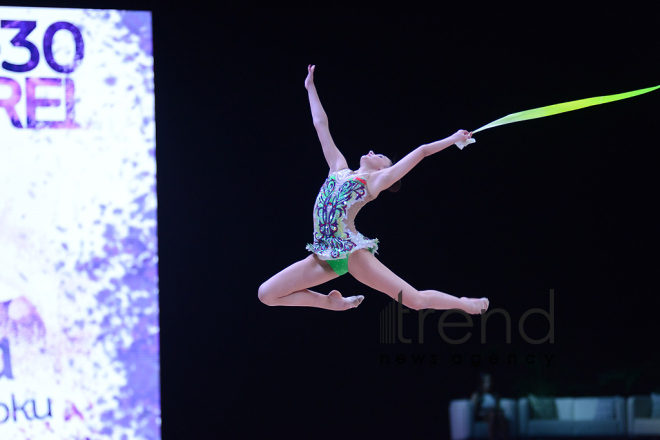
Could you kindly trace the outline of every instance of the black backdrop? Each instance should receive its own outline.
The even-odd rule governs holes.
[[[479,371],[491,371],[496,389],[507,398],[532,393],[563,396],[628,395],[660,391],[658,338],[658,281],[657,132],[660,92],[560,115],[495,128],[475,135],[477,142],[461,150],[453,146],[426,159],[405,178],[399,194],[385,193],[361,211],[356,227],[367,236],[380,238],[379,259],[418,289],[436,289],[459,296],[489,296],[492,308],[504,308],[512,318],[511,344],[506,343],[503,320],[495,316],[489,321],[487,343],[479,342],[481,325],[476,318],[470,341],[459,345],[448,344],[437,334],[438,312],[426,317],[424,344],[417,339],[417,311],[405,315],[403,332],[413,343],[380,343],[380,314],[392,300],[346,275],[317,289],[367,297],[359,308],[342,313],[306,308],[267,307],[257,300],[257,287],[278,271],[308,254],[304,247],[312,238],[312,204],[328,172],[311,120],[304,82],[307,64],[317,64],[316,83],[335,141],[353,170],[369,149],[400,158],[419,145],[447,137],[459,129],[473,130],[509,113],[588,97],[625,92],[660,84],[658,8],[654,2],[620,2],[616,8],[594,1],[580,3],[528,2],[526,6],[393,3],[345,6],[277,3],[227,6],[217,2],[30,2],[42,6],[148,9],[153,10],[156,94],[161,308],[163,439],[272,437],[311,438],[398,437],[449,438],[448,401],[471,394]],[[549,309],[550,290],[554,291],[554,343],[530,344],[523,339],[516,323],[529,308]],[[526,320],[528,336],[540,339],[549,332],[548,320],[536,313]],[[488,363],[491,354],[499,355],[497,364]]]

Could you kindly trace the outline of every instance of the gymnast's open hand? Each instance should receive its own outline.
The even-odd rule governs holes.
[[[305,80],[305,88],[309,90],[310,87],[314,85],[313,81],[313,77],[315,66],[316,65],[308,65],[308,75]]]

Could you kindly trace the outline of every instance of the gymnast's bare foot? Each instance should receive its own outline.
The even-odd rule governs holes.
[[[334,290],[329,293],[328,297],[332,300],[333,304],[333,310],[337,311],[341,311],[346,310],[351,308],[355,308],[361,303],[364,298],[365,297],[361,295],[348,297],[344,298],[338,290]]]
[[[461,297],[460,299],[467,303],[467,308],[464,310],[470,314],[480,314],[482,310],[487,311],[489,304],[489,300],[486,298],[479,298],[481,299],[473,298]]]

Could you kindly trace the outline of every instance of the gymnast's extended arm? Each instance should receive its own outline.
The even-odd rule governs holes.
[[[368,184],[368,189],[371,194],[376,195],[383,190],[388,188],[404,176],[425,157],[438,152],[445,148],[454,144],[459,141],[465,141],[471,137],[471,133],[465,130],[459,130],[453,135],[444,139],[428,144],[421,145],[395,164],[387,168],[374,172],[370,177]]]
[[[305,81],[305,86],[308,91],[309,99],[314,125],[321,143],[324,155],[330,169],[330,174],[334,172],[348,167],[347,163],[344,157],[336,146],[330,134],[327,116],[322,106],[314,84],[313,77],[315,66],[310,65],[308,68],[308,75]]]

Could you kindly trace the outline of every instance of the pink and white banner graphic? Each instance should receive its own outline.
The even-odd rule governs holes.
[[[130,11],[0,7],[0,439],[160,439],[160,397],[157,217],[153,67],[151,13]]]

